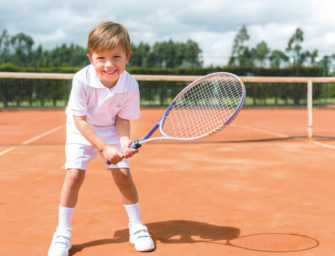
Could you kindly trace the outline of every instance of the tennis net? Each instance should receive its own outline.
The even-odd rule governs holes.
[[[267,140],[284,140],[296,138],[306,138],[311,137],[323,139],[335,139],[335,78],[297,77],[241,77],[246,86],[247,94],[244,108],[232,124],[219,133],[204,140],[204,142],[233,142]],[[0,145],[55,144],[63,144],[65,140],[65,109],[71,89],[71,81],[73,74],[10,73],[0,73]],[[159,119],[165,108],[180,90],[196,78],[198,76],[134,75],[140,86],[141,102],[142,113],[141,118],[133,123],[133,137],[139,137]]]

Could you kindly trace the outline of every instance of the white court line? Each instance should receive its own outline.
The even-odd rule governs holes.
[[[64,125],[60,125],[62,126],[59,126],[50,130],[47,131],[41,134],[34,137],[23,142],[22,141],[22,145],[26,145],[41,138],[46,136],[59,130],[63,127],[64,127]]]
[[[15,146],[13,147],[11,147],[7,149],[0,152],[0,156],[1,156],[11,151],[17,147]]]
[[[323,143],[316,141],[312,140],[312,143],[318,145],[322,146],[323,147],[328,148],[335,149],[335,146],[329,144]]]
[[[273,132],[272,132],[268,130],[257,128],[256,128],[249,126],[244,125],[232,124],[232,126],[234,126],[249,130],[256,132],[263,133],[263,134],[267,134],[280,137],[283,138],[288,138],[289,136],[289,135],[281,133]]]
[[[231,125],[234,126],[250,130],[257,132],[264,133],[264,134],[268,134],[281,137],[284,138],[288,138],[289,136],[285,134],[273,132],[267,130],[256,128],[249,126],[233,124]],[[335,149],[335,146],[329,144],[323,143],[317,141],[311,140],[312,143],[326,148]]]
[[[22,142],[20,145],[28,145],[28,144],[33,142],[39,139],[57,131],[64,127],[64,125],[62,125],[57,127],[56,127],[45,132],[41,133],[41,134],[27,140]],[[1,156],[15,149],[18,146],[14,146],[0,152],[0,156]]]

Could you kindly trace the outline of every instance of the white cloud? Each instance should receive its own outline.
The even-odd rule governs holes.
[[[335,0],[283,0],[279,1],[259,0],[195,0],[191,1],[173,0],[168,1],[150,0],[114,0],[110,1],[102,0],[91,1],[87,0],[60,0],[56,1],[46,0],[13,0],[11,1],[2,1],[0,12],[0,30],[7,29],[11,35],[19,32],[23,32],[33,37],[36,48],[40,43],[45,48],[52,47],[65,43],[73,43],[85,46],[88,34],[92,27],[103,20],[109,19],[124,24],[129,30],[132,41],[136,43],[143,42],[151,44],[171,38],[175,41],[185,41],[190,38],[198,43],[203,51],[206,64],[225,64],[231,52],[234,37],[243,24],[247,27],[250,38],[250,46],[253,47],[262,40],[266,41],[270,48],[284,50],[289,39],[293,34],[296,28],[300,27],[304,32],[304,50],[319,49],[319,56],[334,53],[335,37],[335,16],[332,12],[335,8]]]
[[[50,33],[46,34],[36,34],[36,36],[34,38],[35,41],[38,42],[44,42],[45,44],[52,45],[56,42],[59,42],[58,46],[59,44],[60,46],[61,42],[65,42],[67,37],[66,36],[65,32],[62,30],[57,30],[51,34]]]

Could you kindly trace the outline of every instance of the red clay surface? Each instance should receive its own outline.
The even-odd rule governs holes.
[[[335,188],[335,145],[334,141],[300,139],[296,140],[276,142],[169,144],[148,144],[143,146],[138,154],[131,159],[131,168],[140,196],[142,219],[147,225],[157,245],[156,251],[144,254],[161,256],[180,255],[190,256],[199,255],[277,255],[332,256],[335,252],[335,206],[334,202]],[[1,146],[1,151],[11,148],[9,152],[0,154],[0,255],[46,255],[54,231],[58,220],[58,201],[64,173],[61,167],[64,162],[64,147],[60,145],[28,145],[24,146]],[[105,171],[103,159],[97,158],[90,164],[73,220],[73,247],[70,255],[140,255],[128,244],[127,216],[120,201],[120,196],[109,172]],[[143,111],[141,120],[134,123],[133,130],[134,139],[143,135],[159,117],[151,111]],[[226,129],[215,136],[225,136]]]
[[[214,136],[205,138],[206,141],[244,141],[253,140],[282,139],[296,137],[307,136],[307,112],[305,108],[297,109],[284,108],[280,109],[252,109],[244,108],[233,122],[221,132]],[[64,109],[52,110],[28,110],[13,110],[0,112],[0,145],[41,144],[63,144],[65,140],[65,113]],[[335,108],[314,109],[313,114],[313,135],[318,136],[335,137]],[[140,119],[135,121],[134,126],[134,136],[142,136],[159,120],[165,109],[142,109]]]

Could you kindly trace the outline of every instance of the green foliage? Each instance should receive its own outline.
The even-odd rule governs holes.
[[[255,60],[256,67],[257,66],[263,67],[266,65],[266,61],[268,58],[269,52],[270,54],[270,49],[265,41],[261,41],[261,42],[257,44],[255,49],[253,49],[253,53]]]
[[[235,37],[231,56],[229,60],[229,65],[243,66],[247,66],[251,64],[252,63],[248,63],[248,59],[250,59],[250,51],[248,46],[247,45],[247,41],[248,41],[250,37],[247,32],[246,26],[242,26],[242,27],[239,31]]]
[[[304,39],[303,35],[303,31],[299,28],[297,28],[295,32],[289,40],[286,50],[287,52],[292,54],[294,64],[302,64],[303,62],[303,55],[301,52],[302,48],[301,43],[302,43]]]
[[[0,71],[5,72],[16,72],[20,71],[20,68],[15,65],[11,63],[4,63],[0,65]]]
[[[21,79],[14,78],[10,79],[0,79],[0,106],[5,108],[58,107],[65,107],[71,90],[71,80],[45,79]],[[297,107],[306,106],[307,102],[306,97],[306,92],[307,88],[305,83],[284,83],[274,84],[263,82],[246,82],[247,96],[245,106],[259,106],[278,107],[295,106]],[[189,82],[185,81],[148,81],[140,80],[141,107],[148,107],[167,106],[180,90],[186,86]],[[313,100],[314,104],[319,105],[334,104],[335,90],[335,83],[323,84],[314,83],[313,86]]]
[[[297,76],[302,76],[313,77],[320,76],[322,72],[319,66],[312,66],[308,67],[302,66],[298,66],[294,69],[289,67],[283,68],[273,68],[251,67],[227,66],[222,67],[220,66],[212,67],[186,68],[156,68],[134,67],[128,67],[127,70],[132,74],[141,74],[164,75],[204,75],[215,72],[230,72],[240,76]]]
[[[289,58],[285,55],[285,53],[279,50],[274,50],[270,53],[272,54],[269,56],[270,63],[270,67],[275,68],[279,68],[281,67],[281,63],[285,63],[288,62]]]
[[[44,50],[40,44],[35,51],[33,50],[34,40],[29,36],[23,33],[19,33],[13,36],[8,35],[7,29],[3,31],[0,37],[0,70],[4,71],[10,67],[13,69],[13,67],[25,70],[40,71],[46,68],[57,68],[59,70],[65,67],[82,67],[88,64],[89,62],[86,56],[86,49],[80,46],[72,44],[69,45],[63,44],[51,50]],[[7,62],[14,66],[8,67]]]
[[[0,106],[7,107],[64,107],[68,100],[71,87],[71,80],[45,79],[24,79],[13,78],[9,79],[0,79]]]
[[[171,39],[163,42],[157,42],[151,46],[143,42],[137,45],[131,44],[132,58],[126,69],[133,74],[168,75],[204,75],[215,72],[229,72],[242,76],[328,76],[334,73],[335,54],[325,56],[317,62],[318,51],[304,51],[301,46],[303,41],[303,31],[298,28],[289,40],[285,52],[277,49],[271,50],[265,41],[261,41],[253,48],[248,45],[249,35],[244,25],[236,35],[228,65],[224,66],[214,66],[204,67],[201,55],[202,51],[196,42],[189,40],[184,43],[175,42]],[[49,50],[44,50],[40,44],[36,49],[33,48],[34,40],[29,36],[21,33],[11,36],[4,29],[0,37],[0,71],[7,72],[34,72],[57,73],[74,73],[89,63],[86,54],[86,49],[80,46],[72,44],[68,45],[64,44]],[[31,79],[0,79],[0,107],[62,107],[66,106],[71,87],[71,80]],[[248,95],[246,101],[246,106],[301,106],[306,104],[306,86],[292,83],[270,86],[265,83],[246,83]],[[156,81],[140,81],[141,106],[163,106],[168,104],[174,97],[187,83],[181,82],[159,81],[159,87]],[[313,99],[324,105],[335,96],[335,84],[324,86],[314,85]]]
[[[137,46],[133,44],[131,46],[132,53],[132,57],[130,61],[129,66],[139,66],[149,68],[156,68],[154,67],[163,68],[188,67],[201,67],[202,63],[200,57],[201,50],[196,42],[189,40],[185,43],[175,42],[171,40],[164,42],[156,42],[152,47],[147,44],[142,42]]]
[[[333,75],[335,70],[335,54],[323,57],[318,61],[318,50],[304,51],[302,45],[304,38],[303,32],[299,27],[288,41],[285,51],[270,48],[265,41],[261,41],[254,47],[250,47],[248,43],[250,38],[246,26],[242,26],[234,38],[231,56],[227,65],[218,67],[203,67],[202,51],[197,43],[190,39],[183,43],[170,40],[161,42],[157,42],[152,45],[142,42],[137,45],[131,44],[132,56],[128,68],[131,73],[139,74],[201,75],[219,71],[226,71],[235,73],[239,75],[288,76],[326,76]],[[89,63],[86,56],[87,50],[79,45],[69,44],[63,44],[52,49],[46,50],[40,45],[34,50],[34,40],[28,35],[21,33],[12,36],[8,34],[7,30],[3,30],[0,36],[0,71],[19,72],[42,72],[65,73],[73,73]]]

